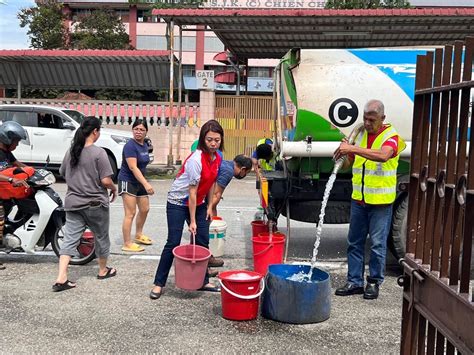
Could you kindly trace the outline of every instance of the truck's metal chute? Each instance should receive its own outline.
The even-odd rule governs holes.
[[[341,142],[314,142],[308,143],[304,141],[291,142],[289,141],[282,142],[281,150],[280,154],[281,158],[298,157],[328,157],[332,156],[334,152],[339,146]],[[405,150],[401,153],[400,158],[409,158],[411,153],[411,142],[406,142],[407,146]]]

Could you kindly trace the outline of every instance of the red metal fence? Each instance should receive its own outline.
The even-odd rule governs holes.
[[[474,227],[474,136],[472,132],[474,120],[470,110],[471,90],[474,86],[472,78],[472,65],[474,46],[474,38],[468,38],[465,43],[459,41],[453,46],[448,46],[418,57],[417,64],[413,125],[408,224],[407,255],[401,262],[405,271],[399,281],[404,286],[401,354],[423,353],[434,354],[474,353],[474,307],[472,291],[472,247]]]

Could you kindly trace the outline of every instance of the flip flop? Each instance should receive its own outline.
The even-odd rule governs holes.
[[[129,247],[125,246],[122,247],[121,250],[127,252],[141,252],[145,250],[144,248],[135,243],[132,243]]]
[[[216,292],[220,292],[221,290],[220,286],[214,285],[216,286],[204,286],[197,290],[199,291]]]
[[[117,270],[113,268],[109,267],[106,267],[107,271],[105,275],[102,276],[98,275],[97,274],[97,279],[103,280],[104,279],[110,278],[116,276],[117,272]]]
[[[0,270],[5,270],[6,268],[6,266],[2,263],[0,263]]]
[[[76,284],[71,281],[67,280],[63,283],[55,283],[52,287],[52,291],[54,292],[58,292],[68,290],[76,287]]]
[[[147,236],[142,234],[143,235],[136,236],[135,241],[137,243],[145,245],[151,245],[153,243],[151,239]]]

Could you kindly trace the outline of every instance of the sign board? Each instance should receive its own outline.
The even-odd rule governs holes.
[[[197,89],[208,90],[214,90],[215,86],[214,85],[214,71],[212,70],[196,70],[196,79]]]
[[[241,8],[245,9],[249,8],[272,9],[293,9],[297,8],[310,9],[324,9],[326,4],[326,0],[206,0],[200,7],[207,8]]]

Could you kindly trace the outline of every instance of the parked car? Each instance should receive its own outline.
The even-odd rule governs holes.
[[[0,106],[0,123],[12,120],[21,124],[27,132],[27,139],[21,141],[14,153],[16,159],[34,167],[43,167],[49,159],[49,169],[53,170],[58,169],[66,152],[70,147],[76,130],[80,125],[85,116],[81,112],[65,108],[25,104],[7,104]],[[115,178],[122,163],[122,152],[124,144],[133,137],[131,132],[106,128],[102,128],[100,137],[96,144],[106,150],[113,170]],[[149,138],[150,148],[150,158],[153,162],[153,147]]]

